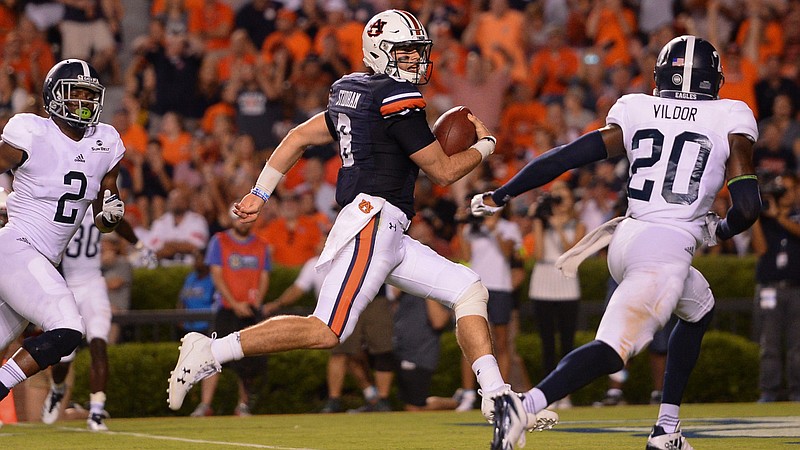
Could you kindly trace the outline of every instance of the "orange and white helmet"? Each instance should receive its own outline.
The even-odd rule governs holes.
[[[377,73],[384,74],[401,81],[406,81],[416,84],[423,84],[428,83],[433,65],[430,59],[430,53],[432,42],[420,21],[412,14],[406,11],[393,9],[381,12],[368,21],[362,34],[362,47],[365,65]],[[416,71],[401,70],[398,66],[395,52],[399,49],[419,51],[420,59],[416,65]]]

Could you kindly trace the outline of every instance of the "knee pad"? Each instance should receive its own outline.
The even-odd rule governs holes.
[[[489,294],[485,286],[479,280],[468,287],[454,304],[453,308],[457,322],[462,317],[470,315],[478,315],[488,320],[487,306]]]
[[[72,329],[64,328],[60,328],[44,332],[38,336],[25,339],[23,343],[23,348],[29,352],[41,370],[59,362],[61,358],[68,355],[76,349],[80,343],[83,337],[82,332]]]
[[[394,356],[392,352],[386,352],[382,353],[371,355],[373,369],[377,371],[386,372],[390,372],[395,370]]]

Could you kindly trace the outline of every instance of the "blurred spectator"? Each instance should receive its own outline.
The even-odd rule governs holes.
[[[143,89],[152,92],[154,100],[150,107],[153,113],[160,115],[170,112],[176,112],[187,118],[200,119],[204,111],[204,103],[198,90],[200,69],[202,60],[200,44],[189,39],[184,29],[176,28],[166,29],[163,44],[152,40],[140,42],[141,50],[145,52],[144,56],[148,66],[143,81]],[[151,132],[157,128],[157,123],[151,123]]]
[[[522,245],[522,236],[516,223],[508,220],[506,213],[482,218],[468,215],[466,224],[462,225],[462,255],[469,265],[480,277],[489,292],[488,309],[488,319],[494,344],[495,355],[504,380],[509,378],[512,351],[509,346],[508,327],[515,304],[515,300],[512,294],[511,264],[513,252]]]
[[[287,53],[280,50],[270,64],[256,65],[240,65],[232,74],[229,88],[237,92],[234,104],[237,130],[241,133],[246,133],[253,137],[257,150],[274,149],[280,141],[274,130],[275,126],[282,118],[283,108],[281,101],[284,91],[284,77],[288,69]]]
[[[558,100],[563,96],[572,80],[577,74],[579,66],[578,53],[573,49],[566,46],[564,30],[559,28],[552,28],[546,31],[547,37],[547,44],[532,55],[529,70],[529,81],[535,94],[540,101],[545,103]]]
[[[261,306],[269,285],[270,271],[272,266],[267,243],[252,233],[252,223],[244,223],[231,217],[233,224],[231,229],[216,233],[210,240],[206,256],[206,263],[209,267],[215,291],[215,299],[219,305],[212,330],[220,335],[227,335],[232,332],[256,324],[262,320]],[[252,357],[229,363],[237,375],[239,400],[233,414],[242,417],[251,415],[251,395],[254,391],[254,384],[257,377],[265,373],[267,368],[267,356]],[[219,379],[219,373],[202,380],[201,402],[191,414],[192,418],[212,415],[211,405]]]
[[[201,0],[201,7],[189,10],[188,32],[203,42],[206,52],[214,54],[227,49],[234,23],[234,10],[224,2],[220,0]]]
[[[115,111],[111,119],[111,123],[119,133],[127,152],[135,152],[141,155],[145,155],[147,150],[148,140],[148,135],[146,130],[143,126],[136,122],[128,110],[124,108],[120,108]]]
[[[525,20],[521,12],[510,8],[508,0],[490,0],[488,4],[488,11],[477,13],[462,37],[462,42],[468,47],[477,46],[480,52],[488,61],[490,66],[497,68],[509,66],[509,72],[516,82],[525,81],[530,76],[528,72],[525,58],[524,31]],[[491,117],[499,117],[483,114],[475,113],[479,117],[491,120]],[[487,122],[488,129],[496,129]]]
[[[234,30],[230,37],[230,45],[224,53],[220,57],[216,67],[218,82],[223,83],[228,81],[233,73],[241,70],[238,66],[247,65],[254,65],[258,58],[258,53],[255,47],[250,40],[245,30],[241,29]]]
[[[276,23],[276,31],[272,32],[264,41],[261,48],[262,57],[265,62],[270,63],[274,61],[277,52],[286,49],[290,57],[289,62],[295,63],[303,60],[312,49],[312,41],[308,34],[301,28],[297,24],[297,13],[287,9],[282,9],[278,11]]]
[[[59,26],[62,41],[61,58],[77,58],[87,61],[101,73],[107,72],[111,74],[109,85],[121,83],[121,73],[118,65],[114,34],[120,27],[119,7],[118,2],[105,0],[61,0],[65,7],[63,19]]]
[[[34,23],[26,17],[22,16],[19,20],[16,30],[20,38],[21,50],[22,54],[26,56],[29,66],[28,76],[33,88],[30,92],[38,92],[44,81],[45,76],[49,70],[56,62],[50,43],[46,40],[43,32],[38,29]]]
[[[336,217],[339,209],[335,197],[335,186],[328,183],[324,178],[324,168],[323,161],[318,158],[307,158],[303,167],[303,173],[305,181],[295,188],[295,192],[308,192],[312,194],[314,199],[314,204],[317,210],[325,214],[332,222]],[[254,179],[251,176],[250,180]]]
[[[362,35],[364,23],[354,20],[347,9],[346,0],[326,0],[324,3],[325,21],[314,37],[314,50],[318,55],[323,53],[323,42],[325,38],[331,35],[335,37],[339,50],[347,59],[351,68],[360,71],[364,70],[362,44]]]
[[[617,196],[615,192],[611,190],[610,186],[602,180],[592,179],[586,187],[583,196],[576,206],[578,211],[579,221],[585,225],[586,230],[593,230],[612,218],[615,211],[615,205],[617,201]]]
[[[163,24],[164,28],[177,32],[180,30],[187,32],[189,25],[189,9],[186,4],[186,0],[157,0],[152,3],[153,9],[151,13],[153,17]],[[195,3],[202,3],[202,0],[196,0]]]
[[[130,160],[132,164],[131,172],[133,193],[138,207],[142,215],[141,221],[145,227],[149,226],[153,219],[162,215],[165,209],[165,204],[169,191],[173,188],[172,179],[173,167],[163,161],[161,141],[152,138],[148,143],[146,152],[144,156],[132,152],[126,153],[126,159]]]
[[[762,71],[762,75],[755,86],[755,90],[757,105],[759,113],[759,119],[762,121],[772,116],[774,112],[773,107],[776,97],[783,95],[787,96],[790,104],[790,109],[789,114],[793,115],[800,99],[800,87],[795,81],[790,78],[783,76],[781,72],[782,69],[780,56],[772,56],[767,59],[765,63],[761,66]]]
[[[526,154],[533,149],[535,131],[545,121],[546,113],[546,106],[539,101],[529,83],[517,83],[512,86],[510,92],[507,103],[503,111],[499,126],[498,134],[504,145],[511,147],[507,155],[527,160],[530,155]],[[503,152],[499,148],[496,152]]]
[[[797,178],[793,175],[783,175],[771,180],[762,186],[761,191],[765,207],[759,219],[753,227],[753,247],[759,258],[756,270],[756,287],[757,325],[760,332],[760,365],[759,388],[761,392],[758,402],[771,402],[783,399],[782,379],[785,373],[789,401],[800,402],[800,328],[796,327],[800,319],[800,213],[797,202]]]
[[[757,173],[761,175],[766,175],[777,176],[786,173],[794,173],[797,169],[797,160],[792,148],[785,145],[782,139],[781,131],[777,122],[772,121],[763,125],[763,129],[760,133],[759,140],[754,144],[753,161]]]
[[[676,5],[680,0],[637,0],[631,3],[638,4],[638,11],[637,15],[639,32],[647,39],[650,35],[655,33],[660,29],[665,26],[671,27],[675,18],[674,13]],[[666,41],[658,45],[658,47],[662,46]]]
[[[191,157],[192,135],[186,131],[182,117],[177,112],[166,112],[161,120],[157,138],[161,144],[162,154],[165,163],[174,167],[181,162],[188,161]]]
[[[299,267],[318,253],[318,247],[323,239],[323,235],[313,218],[300,215],[299,198],[295,193],[281,194],[277,202],[272,198],[270,204],[279,211],[279,216],[268,223],[256,233],[268,241],[271,247],[273,260],[275,264],[292,267]]]
[[[114,234],[105,234],[101,240],[101,271],[106,283],[112,315],[130,310],[131,302],[131,290],[133,278],[133,269],[127,255],[125,242]],[[107,341],[111,345],[120,342],[122,335],[122,330],[118,323],[112,322]]]
[[[782,26],[779,19],[785,13],[786,3],[781,0],[776,1],[768,0],[751,0],[744,3],[747,16],[739,25],[735,41],[738,45],[743,46],[747,45],[746,41],[750,38],[750,33],[754,34],[753,38],[756,42],[757,60],[760,66],[771,57],[780,56],[784,50],[784,38]]]
[[[435,194],[433,182],[426,176],[419,176],[416,181],[415,186],[414,206],[417,214],[426,218],[431,224],[434,233],[438,238],[450,241],[456,233],[456,214],[458,207],[454,201],[449,197],[440,196]]]
[[[440,335],[451,322],[451,312],[437,301],[417,297],[399,290],[399,297],[395,300],[396,306],[393,317],[394,351],[397,367],[398,398],[403,402],[405,411],[424,411],[450,409],[455,409],[459,403],[455,398],[430,396],[433,376],[439,364],[440,352]]]
[[[733,31],[738,23],[744,17],[745,9],[744,0],[682,0],[682,11],[676,19],[678,27],[686,30],[686,32],[710,41],[717,49],[724,48],[731,42]],[[728,58],[721,58],[727,62]]]
[[[29,102],[29,96],[28,92],[17,84],[15,75],[13,71],[10,67],[0,68],[0,116],[12,116],[25,110]]]
[[[796,154],[796,149],[800,148],[800,123],[795,117],[795,110],[793,102],[791,98],[788,94],[778,94],[774,99],[770,109],[773,113],[770,117],[760,120],[758,125],[760,130],[764,129],[769,125],[774,125],[780,135],[781,146],[785,148],[792,149]]]
[[[210,273],[210,269],[205,260],[205,255],[203,251],[197,250],[194,255],[194,264],[193,269],[185,278],[181,289],[176,307],[177,309],[192,310],[210,310],[214,309],[216,305],[214,297],[215,289]],[[192,321],[188,322],[184,322],[179,326],[183,332],[191,332],[191,331],[208,334],[210,330],[210,323],[206,321]]]
[[[755,85],[758,80],[758,70],[756,64],[756,57],[753,51],[753,45],[743,48],[735,44],[730,44],[723,52],[721,59],[726,62],[724,69],[725,81],[719,92],[719,97],[740,100],[745,102],[751,109],[754,113],[757,119],[759,118],[755,94]]]
[[[586,235],[586,227],[578,218],[572,191],[563,181],[554,181],[548,195],[543,195],[535,206],[533,223],[535,244],[533,256],[535,263],[531,276],[528,296],[532,300],[542,344],[543,367],[546,373],[555,369],[557,360],[573,350],[577,323],[580,294],[579,278],[566,278],[555,266],[556,259]],[[571,406],[570,398],[566,398],[558,401],[557,408],[567,408]],[[555,337],[558,333],[560,343],[558,353]]]
[[[635,13],[620,0],[599,0],[594,2],[594,5],[589,14],[586,27],[587,34],[593,41],[595,47],[603,51],[598,55],[604,67],[609,68],[619,64],[628,65],[631,61],[631,55],[629,51],[628,44],[632,39],[637,29]]]
[[[154,220],[146,236],[143,240],[146,246],[154,250],[161,265],[193,264],[193,255],[196,250],[205,248],[209,237],[208,225],[206,219],[201,215],[189,209],[189,193],[180,187],[170,191],[167,204],[167,211],[161,216]]]
[[[240,7],[236,13],[234,22],[237,29],[244,29],[247,33],[251,42],[255,47],[260,49],[266,37],[272,33],[276,28],[275,23],[278,12],[282,4],[268,0],[250,0]]]

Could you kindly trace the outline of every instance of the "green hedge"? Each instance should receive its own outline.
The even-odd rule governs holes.
[[[693,263],[707,278],[717,299],[749,297],[753,295],[756,258],[751,256],[745,258],[726,256],[698,256]],[[132,290],[132,309],[173,309],[184,278],[189,271],[188,267],[163,267],[154,270],[142,269],[135,269]],[[596,257],[587,260],[580,266],[579,273],[583,300],[600,301],[604,299],[607,287],[608,271],[605,259]],[[298,274],[299,269],[275,266],[271,274],[270,285],[265,300],[273,300],[291,284]],[[315,302],[313,295],[307,294],[296,305],[313,309]],[[522,296],[527,296],[529,275],[519,291]]]
[[[178,355],[176,343],[132,343],[109,347],[110,372],[107,409],[113,417],[134,417],[188,415],[199,401],[200,389],[197,385],[190,393],[182,409],[176,413],[168,409],[166,401],[167,377]],[[738,336],[720,332],[709,332],[704,341],[700,359],[685,395],[685,402],[718,402],[753,401],[757,400],[758,345]],[[317,411],[322,407],[325,397],[325,371],[328,352],[321,350],[299,350],[271,355],[264,375],[258,384],[260,388],[254,400],[253,411],[258,414],[279,413],[303,413]],[[439,368],[433,379],[432,395],[450,396],[460,385],[460,352],[453,333],[444,333],[442,340],[442,353]],[[630,377],[625,387],[626,399],[633,403],[647,403],[652,386],[646,352],[631,360]],[[527,334],[518,337],[518,348],[532,380],[540,380],[543,376],[539,336]],[[236,380],[232,370],[224,370],[212,407],[219,414],[231,414],[237,402]],[[79,402],[88,401],[88,380],[89,354],[85,349],[79,353],[75,363],[76,377],[73,398]],[[573,395],[573,403],[586,406],[602,398],[607,387],[607,379],[603,377]],[[357,407],[362,403],[359,391],[348,376],[344,401],[346,407]],[[593,339],[592,333],[580,332],[577,338],[578,345]]]

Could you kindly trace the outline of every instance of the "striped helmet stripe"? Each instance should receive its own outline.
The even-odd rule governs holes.
[[[413,29],[422,29],[422,26],[416,18],[410,13],[406,11],[402,10],[396,10],[400,15],[405,17],[405,18],[409,23],[409,27]]]
[[[681,90],[684,92],[691,92],[691,79],[693,67],[693,58],[696,40],[694,35],[688,35],[687,38],[684,58],[683,75],[682,86]]]

